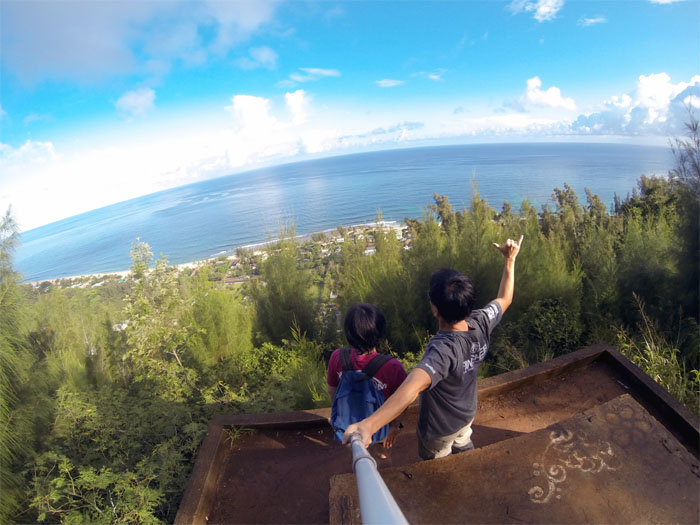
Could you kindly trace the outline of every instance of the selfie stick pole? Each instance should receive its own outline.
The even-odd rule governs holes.
[[[407,520],[378,472],[375,459],[368,453],[359,434],[351,434],[350,439],[353,458],[353,470],[356,476],[359,496],[362,521],[364,525],[383,524],[408,524]]]

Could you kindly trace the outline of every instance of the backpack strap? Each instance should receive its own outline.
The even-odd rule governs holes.
[[[392,359],[392,356],[384,354],[378,354],[363,368],[362,372],[369,376],[369,377],[373,377],[383,365]]]
[[[352,362],[350,351],[348,348],[340,348],[340,357],[341,367],[342,371],[354,371],[354,366]]]

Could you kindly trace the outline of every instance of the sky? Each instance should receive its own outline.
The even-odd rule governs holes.
[[[269,165],[356,152],[427,145],[517,141],[581,141],[668,144],[669,137],[681,135],[689,107],[700,111],[700,0],[636,0],[380,1],[228,0],[0,0],[0,212],[10,209],[21,229],[26,230],[99,207],[168,188]]]

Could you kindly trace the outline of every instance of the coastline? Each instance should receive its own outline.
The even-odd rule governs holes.
[[[265,241],[233,247],[232,249],[222,250],[203,259],[189,261],[182,263],[169,265],[180,271],[188,269],[195,269],[224,257],[232,260],[236,258],[235,252],[239,249],[258,251],[264,248],[278,243],[281,239],[276,238]],[[130,269],[83,274],[34,281],[23,281],[22,284],[34,287],[46,282],[54,284],[64,280],[79,280],[83,281],[88,279],[118,277],[124,280],[130,273]],[[396,229],[402,229],[406,227],[405,223],[391,220],[376,222],[367,222],[345,226],[339,225],[349,231],[382,227]],[[300,244],[311,240],[314,235],[321,234],[328,236],[333,232],[338,233],[338,227],[319,231],[295,235],[290,239]],[[91,286],[97,286],[103,283],[96,283]],[[338,235],[335,239],[340,238]]]
[[[58,278],[68,279],[90,274],[126,271],[131,265],[129,250],[131,242],[139,236],[149,242],[156,254],[165,253],[172,264],[225,255],[252,243],[252,249],[259,249],[290,220],[303,232],[322,231],[335,226],[373,221],[379,209],[386,218],[401,221],[405,218],[420,219],[434,193],[445,193],[454,208],[467,210],[475,191],[495,210],[508,201],[515,207],[524,200],[535,206],[552,204],[552,189],[568,181],[580,197],[587,186],[606,203],[612,202],[615,194],[624,195],[636,186],[640,173],[666,173],[673,160],[666,148],[643,148],[606,144],[543,144],[457,145],[447,148],[418,148],[323,160],[300,171],[293,166],[283,165],[266,170],[266,181],[275,189],[274,198],[261,198],[264,187],[256,177],[227,176],[202,182],[197,187],[176,188],[98,209],[24,232],[14,258],[14,266],[23,282],[35,283]],[[294,221],[295,211],[302,216]]]

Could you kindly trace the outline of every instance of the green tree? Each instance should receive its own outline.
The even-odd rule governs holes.
[[[688,107],[688,120],[686,124],[686,137],[682,138],[675,138],[671,144],[672,150],[676,161],[676,165],[671,173],[673,178],[685,184],[691,192],[695,194],[696,198],[700,200],[700,124],[694,113],[692,107]]]
[[[343,267],[341,272],[342,296],[341,304],[343,313],[351,306],[359,302],[368,302],[377,306],[384,314],[387,319],[387,337],[395,351],[402,353],[415,346],[414,331],[411,327],[411,323],[416,322],[412,299],[415,293],[408,282],[409,278],[405,270],[403,261],[404,253],[402,244],[391,229],[379,229],[374,233],[375,251],[374,255],[365,255],[365,241],[351,240],[343,250]]]
[[[26,319],[25,298],[19,285],[19,277],[12,267],[13,254],[19,240],[18,229],[9,209],[0,220],[0,522],[8,522],[20,506],[23,499],[23,481],[14,468],[19,463],[32,451],[24,435],[28,422],[22,411],[18,409],[21,403],[21,395],[27,381],[31,360],[24,337],[26,333]]]
[[[700,300],[698,296],[700,292],[700,230],[700,161],[700,126],[693,112],[689,110],[688,123],[686,124],[687,136],[683,138],[676,138],[672,144],[676,164],[670,175],[678,194],[678,209],[679,219],[677,225],[678,237],[681,241],[678,245],[677,253],[680,281],[677,286],[679,298],[685,314],[700,322]],[[697,358],[695,366],[700,367],[700,355],[695,344]]]
[[[125,389],[111,385],[83,392],[72,392],[64,386],[57,391],[57,413],[44,451],[38,455],[27,473],[32,478],[31,507],[39,522],[46,519],[80,523],[172,523],[195,456],[206,428],[204,413],[198,405],[180,402],[173,403],[144,388]]]
[[[634,293],[640,296],[646,305],[647,313],[667,326],[672,324],[674,317],[678,315],[678,306],[677,299],[670,286],[676,281],[677,269],[677,259],[672,255],[677,241],[674,230],[665,218],[644,218],[638,207],[626,217],[625,227],[618,250],[619,269],[618,274],[618,287],[619,299],[617,303],[618,312],[616,317],[630,327],[638,323],[638,311],[635,307]]]
[[[447,196],[433,193],[434,204],[429,204],[428,208],[438,216],[443,230],[449,239],[454,239],[458,232],[458,216],[453,212]]]
[[[105,381],[105,376],[109,374],[108,355],[106,346],[108,334],[105,324],[109,309],[105,301],[91,291],[79,289],[65,290],[55,287],[35,299],[33,311],[33,326],[30,336],[34,350],[41,360],[47,374],[45,378],[54,390],[61,384],[70,384],[75,391],[87,388],[88,384],[96,384]]]
[[[216,288],[209,279],[209,270],[205,266],[194,279],[191,306],[192,323],[197,329],[191,342],[192,355],[202,371],[224,361],[234,359],[238,355],[252,349],[253,313],[247,309],[239,292],[231,290]]]
[[[130,275],[134,282],[133,289],[127,297],[124,312],[127,322],[125,330],[128,349],[124,357],[136,381],[150,381],[157,385],[162,395],[169,399],[177,399],[191,395],[195,392],[196,373],[193,369],[185,367],[183,362],[189,350],[189,344],[196,331],[195,327],[184,319],[185,306],[175,275],[175,269],[168,266],[166,258],[160,257],[151,272],[147,271],[153,258],[150,248],[145,242],[137,241],[134,245],[131,252],[133,262]]]
[[[635,215],[653,221],[661,219],[672,220],[676,213],[676,206],[678,198],[678,194],[674,189],[670,179],[663,177],[655,176],[649,177],[642,175],[638,181],[637,186],[633,191],[632,196],[626,199],[621,203],[620,212],[625,215]]]
[[[555,204],[557,220],[555,224],[555,230],[553,233],[558,237],[560,241],[565,240],[565,242],[561,243],[561,247],[567,249],[566,259],[572,263],[578,261],[580,242],[583,226],[583,209],[579,202],[578,197],[576,193],[571,186],[565,183],[563,190],[555,188],[552,196]]]
[[[468,211],[464,215],[464,224],[457,246],[456,250],[452,250],[456,256],[448,265],[460,271],[471,278],[475,284],[477,294],[476,298],[478,307],[482,306],[495,297],[502,272],[502,256],[493,248],[492,243],[505,241],[501,237],[508,235],[515,236],[515,232],[506,232],[501,230],[496,220],[496,213],[479,194],[475,193]]]
[[[262,265],[261,272],[261,279],[255,281],[251,288],[251,294],[256,308],[257,322],[262,340],[279,343],[290,335],[291,327],[296,324],[303,333],[313,335],[315,328],[315,301],[312,286],[312,275],[300,267],[296,255],[296,243],[284,239],[272,248],[272,253]]]

